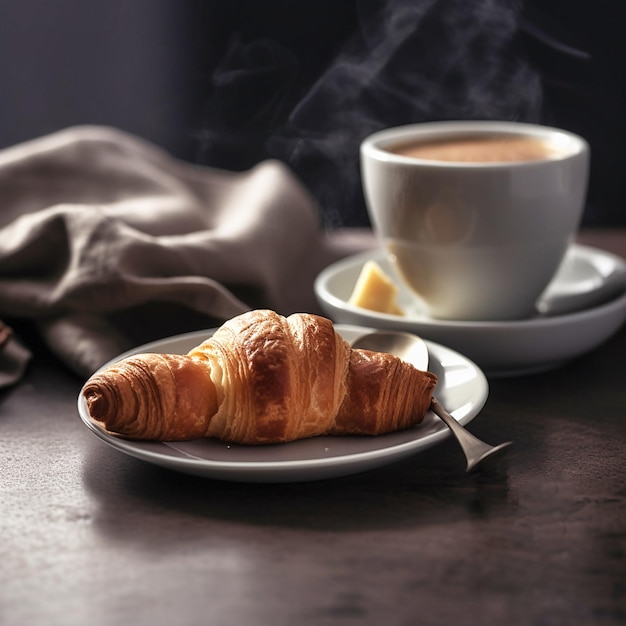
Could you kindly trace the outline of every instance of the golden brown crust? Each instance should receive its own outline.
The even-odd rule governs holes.
[[[237,317],[223,324],[210,339],[191,351],[189,355],[206,361],[216,368],[214,378],[216,386],[222,389],[224,396],[210,434],[221,439],[251,444],[282,442],[322,434],[328,427],[328,416],[336,413],[345,393],[345,377],[348,365],[349,345],[336,333],[330,319],[308,314],[298,314],[285,318],[272,311],[259,310]],[[238,419],[228,419],[234,415]]]
[[[209,437],[244,444],[278,443],[325,434],[377,434],[393,431],[419,423],[429,407],[436,379],[433,374],[422,372],[390,355],[350,349],[349,345],[335,330],[329,319],[309,314],[298,314],[285,318],[272,311],[258,310],[233,318],[220,327],[212,337],[190,351],[188,355],[138,355],[120,362],[93,376],[83,390],[91,417],[109,430],[127,437],[160,440],[179,440]]]
[[[375,435],[400,430],[419,423],[429,408],[437,378],[433,373],[419,371],[411,365],[390,354],[360,350],[351,350],[349,384],[350,390],[340,408],[333,427],[329,430],[329,434],[356,434]]]
[[[178,355],[145,354],[130,357],[91,377],[82,390],[91,417],[110,431],[122,434],[130,438],[147,438],[157,440],[177,440],[204,437],[211,417],[217,409],[217,394],[206,367],[195,360]]]

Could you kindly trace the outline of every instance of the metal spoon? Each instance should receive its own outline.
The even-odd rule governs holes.
[[[423,371],[427,370],[429,357],[428,349],[424,341],[417,336],[410,333],[380,330],[369,333],[355,340],[352,345],[352,349],[359,349],[390,353],[412,364],[419,369]],[[471,434],[451,415],[447,412],[439,402],[433,397],[431,403],[431,409],[448,427],[462,448],[467,461],[466,471],[471,472],[479,466],[483,466],[487,460],[492,461],[496,460],[513,443],[509,441],[496,446],[488,445]]]

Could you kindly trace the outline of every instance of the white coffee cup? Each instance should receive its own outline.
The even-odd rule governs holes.
[[[583,138],[560,129],[515,122],[480,122],[432,122],[387,129],[370,135],[361,144],[361,169],[364,193],[372,225],[401,277],[421,300],[428,314],[434,318],[460,320],[501,320],[526,318],[534,313],[537,300],[557,271],[567,249],[580,224],[586,196],[589,164],[589,146]],[[432,152],[409,157],[396,151],[413,145]],[[431,153],[442,148],[458,150],[451,156]],[[473,158],[479,161],[437,160],[442,158]],[[467,141],[474,145],[474,156],[469,157]],[[497,160],[485,163],[484,154]],[[528,150],[539,153],[525,155]]]

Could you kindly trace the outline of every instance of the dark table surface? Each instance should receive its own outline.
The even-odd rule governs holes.
[[[312,624],[625,624],[626,612],[626,326],[606,343],[556,370],[525,377],[490,380],[489,401],[469,429],[489,442],[513,439],[516,445],[497,472],[465,475],[460,451],[451,439],[407,460],[354,476],[299,484],[251,484],[222,482],[175,473],[126,456],[100,442],[79,420],[75,403],[82,382],[39,346],[25,379],[15,387],[0,393],[0,624],[154,624],[279,625]],[[626,256],[626,231],[584,233],[581,240]]]

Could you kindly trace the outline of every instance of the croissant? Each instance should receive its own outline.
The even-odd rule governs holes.
[[[129,438],[165,441],[186,440],[209,437],[240,444],[264,444],[286,442],[314,436],[351,434],[374,435],[403,429],[420,422],[429,408],[436,379],[435,374],[421,371],[393,355],[353,349],[335,330],[331,320],[311,314],[295,314],[286,318],[269,310],[255,310],[229,320],[208,339],[185,355],[161,354],[141,354],[124,359],[95,374],[87,381],[82,390],[91,419],[109,431]]]

